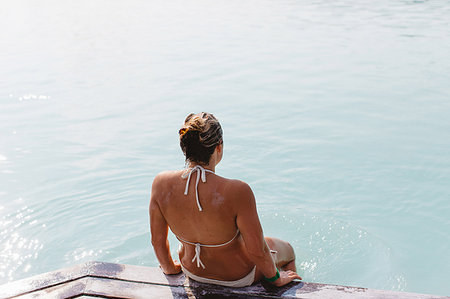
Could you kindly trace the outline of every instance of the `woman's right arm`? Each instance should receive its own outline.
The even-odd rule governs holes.
[[[159,184],[160,176],[159,176],[154,179],[154,181],[152,185],[151,196],[149,207],[150,225],[151,237],[151,241],[157,258],[164,273],[167,274],[176,274],[181,272],[181,266],[175,261],[171,258],[169,243],[167,238],[168,234],[168,225],[164,217],[161,212],[158,202],[158,196],[160,193],[159,188],[160,188]]]
[[[244,241],[250,258],[256,265],[258,269],[262,272],[264,276],[270,278],[275,276],[277,272],[277,269],[271,255],[270,250],[264,238],[263,232],[257,212],[255,199],[251,188],[245,183],[239,181],[239,186],[235,189],[238,193],[237,208],[237,225]],[[301,279],[299,275],[292,271],[280,271],[280,278],[273,282],[273,285],[282,286],[297,278]]]

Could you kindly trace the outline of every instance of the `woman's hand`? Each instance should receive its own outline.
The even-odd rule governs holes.
[[[173,265],[173,266],[168,269],[165,269],[161,266],[160,266],[164,274],[168,275],[177,274],[181,272],[182,271],[180,263],[176,260],[174,260]]]
[[[292,280],[297,279],[302,279],[296,272],[289,270],[287,271],[280,271],[280,278],[273,282],[273,284],[279,287],[283,286],[291,282]]]

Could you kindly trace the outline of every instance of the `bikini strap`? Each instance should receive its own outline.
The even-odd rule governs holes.
[[[218,247],[225,246],[229,244],[238,236],[240,232],[239,229],[237,229],[235,234],[232,239],[224,243],[216,245],[209,245],[207,244],[203,245],[203,244],[200,246],[205,247]]]
[[[206,172],[214,173],[213,171],[206,169],[199,165],[197,165],[191,169],[187,169],[181,176],[183,179],[187,177],[186,187],[185,188],[184,195],[188,195],[189,184],[190,182],[191,176],[193,172],[197,172],[196,182],[195,185],[196,201],[199,211],[202,211],[202,208],[200,204],[198,193],[198,185],[201,177],[202,182],[205,183],[206,181]]]
[[[202,247],[219,247],[227,245],[231,243],[238,235],[240,231],[237,229],[236,233],[231,240],[228,241],[224,243],[215,245],[202,244],[198,243],[190,242],[176,235],[175,235],[178,240],[185,243],[196,246],[195,247],[195,254],[192,260],[192,262],[196,261],[197,265],[197,267],[201,267],[200,266],[204,269],[205,269],[205,267],[200,258],[201,248]]]
[[[176,235],[175,235],[178,240],[185,243],[192,245],[194,245],[198,244],[202,247],[219,247],[224,246],[229,244],[238,236],[240,232],[239,229],[237,229],[235,234],[232,239],[224,243],[220,244],[204,244],[191,242],[184,239]]]

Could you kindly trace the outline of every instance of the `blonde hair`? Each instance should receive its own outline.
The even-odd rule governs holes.
[[[215,147],[219,144],[223,142],[223,134],[221,126],[217,118],[213,114],[202,112],[197,114],[191,113],[185,119],[183,127],[179,130],[180,142],[180,146],[185,156],[187,161],[208,164]]]

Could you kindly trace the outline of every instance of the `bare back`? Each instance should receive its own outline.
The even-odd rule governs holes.
[[[196,176],[201,173],[193,173],[190,181],[188,194],[184,195],[187,180],[182,178],[183,171],[175,171],[160,173],[155,180],[153,188],[156,193],[151,197],[155,196],[161,212],[172,232],[179,237],[190,242],[208,245],[221,244],[231,240],[235,235],[238,227],[236,221],[239,204],[239,185],[246,184],[240,181],[227,179],[212,173],[206,173],[206,183],[200,181],[198,185],[198,195],[202,210],[200,212],[196,202],[195,187]],[[215,279],[228,280],[239,279],[248,273],[254,265],[249,258],[242,238],[239,236],[228,245],[214,248],[202,247],[201,257],[206,269],[199,267],[191,261],[195,253],[195,246],[183,243],[179,253],[181,262],[185,268],[195,274]]]

